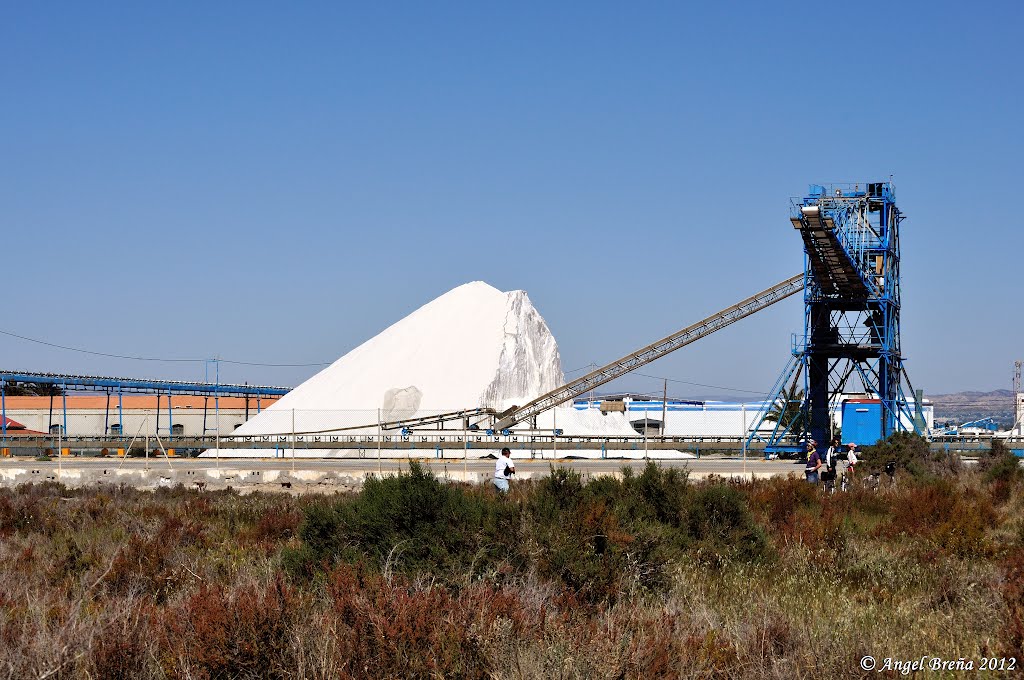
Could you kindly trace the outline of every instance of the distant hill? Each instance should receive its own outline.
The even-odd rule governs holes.
[[[936,423],[949,420],[958,424],[990,417],[994,418],[1001,429],[1010,428],[1014,422],[1013,391],[1006,389],[1000,389],[987,392],[979,391],[965,391],[947,394],[925,394],[926,398],[934,404],[934,419]],[[733,394],[715,394],[710,393],[693,396],[686,396],[687,400],[720,401],[734,402],[743,398]],[[649,398],[660,399],[660,394],[652,393]],[[603,394],[598,392],[597,397],[607,396],[612,393]],[[670,392],[669,399],[676,398]],[[755,401],[757,397],[751,397],[749,401]]]
[[[1013,424],[1014,418],[1013,391],[1005,389],[1000,389],[988,392],[966,391],[948,394],[925,395],[934,405],[934,417],[936,422],[951,420],[960,423],[990,417],[995,418],[1001,428],[1008,428]]]

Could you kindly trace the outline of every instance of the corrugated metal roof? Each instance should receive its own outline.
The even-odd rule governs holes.
[[[18,422],[6,417],[0,416],[0,426],[5,427],[9,430],[24,430],[25,426]]]

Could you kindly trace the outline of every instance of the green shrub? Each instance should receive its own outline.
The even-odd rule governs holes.
[[[391,477],[367,479],[361,493],[353,499],[315,504],[306,508],[299,534],[307,550],[289,553],[286,559],[289,567],[300,571],[321,563],[329,563],[339,558],[352,562],[368,558],[384,568],[414,572],[425,571],[442,575],[457,575],[469,567],[482,568],[495,561],[509,557],[511,548],[517,544],[519,523],[515,506],[482,489],[471,490],[441,481],[415,461],[408,472]]]
[[[520,483],[517,493],[522,503],[493,493],[490,489],[452,485],[438,479],[419,465],[413,464],[407,474],[367,480],[362,491],[354,497],[308,504],[298,534],[302,544],[281,550],[282,566],[295,577],[310,579],[337,562],[363,564],[382,572],[428,573],[435,579],[451,582],[463,580],[467,574],[494,572],[525,578],[531,571],[545,579],[556,580],[589,603],[614,602],[622,592],[637,590],[661,591],[668,585],[668,566],[685,558],[691,551],[718,564],[733,560],[760,560],[770,553],[765,532],[757,526],[740,491],[725,485],[690,486],[686,472],[675,468],[662,469],[651,462],[638,476],[625,469],[621,481],[607,476],[586,486],[578,472],[553,467],[549,476],[534,483]]]
[[[681,526],[689,489],[688,473],[678,468],[663,468],[649,461],[639,477],[635,477],[630,468],[624,468],[619,505],[620,511],[631,520],[641,520],[657,522],[677,528]]]
[[[701,559],[709,559],[717,563],[723,563],[737,559],[745,561],[756,561],[769,557],[769,543],[763,528],[756,523],[742,494],[734,487],[721,484],[715,484],[698,488],[689,503],[687,519],[687,530]]]
[[[343,538],[340,515],[335,504],[321,500],[311,504],[304,509],[302,522],[299,528],[299,535],[303,543],[298,546],[286,546],[281,553],[282,566],[291,576],[310,579],[323,567],[333,562],[340,551]]]
[[[339,551],[342,539],[341,528],[341,519],[338,507],[325,501],[311,505],[305,509],[303,522],[300,527],[300,535],[306,546],[317,556],[333,556]]]
[[[1002,440],[992,439],[992,449],[978,458],[978,469],[983,475],[984,481],[989,484],[1002,483],[1011,487],[1024,480],[1024,471],[1021,467],[1021,460],[1006,445]]]
[[[537,545],[535,567],[542,577],[559,582],[591,604],[605,601],[614,602],[625,587],[622,578],[628,567],[628,551],[634,537],[618,526],[618,519],[605,502],[587,502],[566,513],[559,522],[544,522],[532,525],[532,540]]]
[[[905,471],[915,478],[922,479],[937,477],[951,477],[959,473],[962,467],[958,454],[946,452],[932,452],[928,441],[919,435],[909,432],[902,431],[894,433],[876,445],[864,447],[860,457],[867,474],[882,474],[888,462],[895,462],[896,469]]]
[[[584,487],[581,475],[577,472],[569,469],[551,466],[548,475],[534,485],[529,495],[529,512],[537,521],[555,521],[565,512],[574,508],[582,497]],[[601,478],[597,483],[612,494],[617,493],[619,482],[611,478]]]
[[[668,566],[691,554],[719,565],[732,560],[759,560],[771,554],[767,535],[756,523],[743,495],[735,488],[719,484],[691,487],[685,470],[660,467],[650,462],[638,476],[625,467],[621,481],[603,477],[583,487],[578,474],[555,470],[550,478],[538,484],[531,497],[531,534],[540,546],[536,567],[542,576],[560,581],[589,602],[613,602],[625,591],[638,589],[659,592],[668,585]]]

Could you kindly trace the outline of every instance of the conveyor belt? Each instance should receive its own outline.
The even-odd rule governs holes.
[[[802,290],[804,286],[804,277],[802,273],[793,277],[641,349],[623,357],[543,395],[510,413],[503,414],[495,424],[495,430],[502,430],[520,422],[526,421],[541,413],[584,394],[597,387],[613,380],[771,305]]]
[[[861,278],[857,267],[846,252],[836,234],[836,226],[831,217],[822,213],[819,206],[802,206],[801,216],[792,218],[793,225],[799,230],[809,257],[814,278],[825,295],[841,297],[845,299],[865,299],[870,292]]]

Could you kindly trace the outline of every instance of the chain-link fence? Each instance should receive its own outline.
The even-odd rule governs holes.
[[[496,412],[479,409],[391,410],[381,409],[298,409],[274,408],[252,413],[247,421],[240,409],[81,410],[11,413],[10,418],[24,428],[7,431],[3,447],[16,454],[21,450],[124,453],[172,451],[177,454],[267,457],[479,457],[493,455],[505,445],[522,455],[543,458],[577,455],[581,457],[663,457],[739,448],[757,414],[743,405],[661,406],[660,402],[616,410],[574,406],[555,408],[509,430],[494,431]]]

